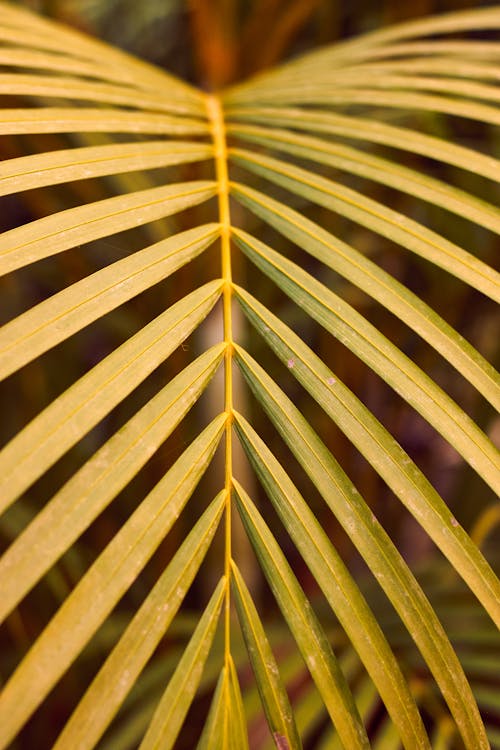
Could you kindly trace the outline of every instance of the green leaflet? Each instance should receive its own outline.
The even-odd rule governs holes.
[[[241,691],[237,674],[233,659],[229,655],[228,664],[228,676],[226,682],[226,719],[225,728],[227,732],[227,746],[232,750],[249,750],[248,739],[247,724],[242,699]]]
[[[5,748],[35,708],[70,665],[134,580],[172,526],[206,469],[219,442],[226,419],[224,414],[213,421],[186,450],[123,526],[62,605],[6,685],[0,698],[0,723],[2,727],[0,747]]]
[[[94,64],[94,69],[100,68],[100,79],[126,82],[141,90],[154,91],[156,95],[164,88],[168,91],[168,97],[172,111],[183,113],[193,113],[200,114],[204,112],[203,95],[196,89],[163,71],[112,46],[17,7],[2,3],[2,25],[0,29],[0,38],[5,42],[13,42],[27,48],[56,52],[70,58],[76,57]]]
[[[270,199],[261,200],[264,196],[256,191],[245,188],[236,192],[239,199],[312,255],[351,281],[357,286],[382,304],[413,328],[438,351],[452,363],[458,371],[464,374],[492,404],[500,406],[499,374],[479,353],[430,308],[406,288],[355,250],[287,207]],[[266,246],[242,230],[236,229],[232,233],[238,245],[256,261]]]
[[[347,747],[366,749],[369,745],[364,728],[359,718],[349,689],[321,625],[316,618],[312,608],[277,543],[259,512],[243,488],[236,481],[234,487],[239,510],[269,584],[320,693],[333,722]],[[412,736],[418,747],[426,747],[424,730],[419,725],[418,713],[413,715],[413,727],[406,722],[406,711],[411,712],[411,701],[406,704],[402,719],[402,725],[407,727],[406,737]]]
[[[168,103],[163,103],[154,92],[135,90],[127,86],[116,85],[94,81],[88,82],[79,78],[47,76],[39,74],[33,75],[18,73],[14,74],[0,73],[0,94],[27,96],[48,97],[95,102],[102,102],[134,108],[147,110],[164,110],[168,112],[172,111],[172,105]]]
[[[108,657],[77,707],[54,746],[54,750],[78,750],[94,746],[108,725],[166,631],[181,604],[196,574],[217,529],[224,508],[225,492],[220,492],[194,526],[136,614],[118,643]]]
[[[93,457],[69,480],[17,538],[0,559],[0,578],[3,582],[0,604],[0,622],[39,579],[71,545],[147,461],[185,415],[207,385],[221,361],[225,348],[222,344],[214,347],[196,360],[176,377],[95,453]]]
[[[242,92],[255,92],[262,88],[270,88],[277,90],[284,82],[298,78],[302,75],[314,76],[333,69],[342,69],[353,62],[387,56],[394,54],[402,55],[414,50],[416,43],[423,52],[428,54],[435,50],[449,49],[453,42],[447,40],[410,42],[406,41],[420,36],[453,33],[465,30],[475,30],[500,27],[500,15],[497,8],[482,8],[434,17],[419,19],[374,31],[361,37],[342,41],[332,46],[312,52],[303,57],[289,62],[275,70],[267,71],[254,79],[232,87],[227,94],[229,98]],[[463,57],[466,49],[470,49],[470,41],[459,40],[459,50]],[[492,56],[497,51],[493,49]]]
[[[206,200],[213,196],[217,190],[213,182],[197,182],[157,187],[123,196],[117,196],[57,213],[3,233],[0,238],[0,274],[4,274],[26,265],[84,243],[141,225],[169,215]]]
[[[225,580],[221,579],[197,625],[195,630],[159,703],[148,729],[140,746],[140,750],[153,750],[158,747],[167,750],[173,747],[182,723],[196,693],[208,653],[212,644],[222,605],[226,584]]]
[[[293,107],[268,108],[264,107],[241,107],[228,109],[228,118],[233,126],[235,121],[254,122],[270,127],[277,125],[304,131],[324,133],[330,135],[338,135],[351,139],[383,144],[397,149],[419,154],[435,159],[439,162],[448,163],[489,178],[496,182],[500,165],[499,160],[440,138],[423,134],[409,127],[399,127],[366,117],[356,117],[308,108],[306,118],[302,109]]]
[[[413,743],[426,747],[425,733],[420,725],[413,699],[398,668],[396,660],[366,602],[324,532],[280,465],[242,417],[237,416],[237,428],[250,459],[266,491],[282,521],[307,564],[375,683],[393,720],[397,725],[405,746],[411,747]]]
[[[423,172],[411,169],[398,162],[377,156],[366,151],[322,138],[303,135],[290,130],[233,124],[228,126],[228,132],[243,140],[258,144],[320,164],[325,164],[348,174],[356,174],[407,193],[471,220],[498,233],[500,229],[500,219],[496,207]]]
[[[58,151],[16,158],[0,164],[0,195],[5,195],[36,187],[58,184],[81,179],[118,174],[140,170],[154,169],[172,165],[204,160],[213,157],[213,150],[210,145],[179,141],[154,141],[148,142],[121,144],[109,144],[102,146],[62,149]]]
[[[224,702],[226,698],[225,694],[226,688],[226,672],[227,668],[223,667],[219,676],[208,716],[204,726],[203,733],[197,746],[197,750],[228,750],[228,746],[224,739],[225,713],[225,707]]]
[[[177,234],[118,261],[70,286],[15,318],[0,329],[0,378],[6,377],[28,362],[56,345],[87,325],[170,275],[201,253],[215,240],[219,233],[218,225],[211,224]]]
[[[279,92],[260,97],[257,103],[257,108],[260,102],[264,105],[274,104],[291,106],[299,104],[304,105],[338,105],[342,106],[351,105],[372,106],[375,100],[378,106],[406,110],[427,111],[446,114],[467,118],[493,125],[500,125],[500,115],[497,108],[491,106],[449,97],[394,91],[381,91],[377,89],[340,89],[329,92],[322,88],[304,87],[296,90]],[[228,102],[232,105],[247,104],[247,99],[234,97]],[[252,94],[248,101],[255,102]]]
[[[372,465],[453,564],[477,596],[494,621],[500,626],[500,583],[481,553],[460,526],[438,494],[399,445],[366,408],[334,375],[301,339],[247,292],[238,287],[237,294],[244,312],[266,341],[326,412],[334,420]]]
[[[405,399],[439,432],[446,438],[495,491],[500,492],[500,458],[497,449],[471,419],[416,365],[351,306],[298,266],[262,243],[254,241],[243,245],[245,252],[256,265],[293,299],[302,308],[374,370],[401,396]]]
[[[335,466],[325,447],[304,422],[292,404],[285,398],[289,442],[327,502],[337,508],[344,505],[339,514],[343,525],[405,623],[424,656],[461,730],[467,747],[487,746],[484,728],[466,677],[440,623],[419,586],[367,506],[363,503],[356,490]],[[384,691],[377,682],[384,677],[376,672],[386,660],[388,674],[395,673],[394,666],[390,667],[392,655],[377,632],[375,619],[364,602],[359,591],[336,556],[314,516],[279,463],[247,422],[238,415],[236,423],[251,461],[284,524],[301,552],[382,695]],[[270,400],[264,389],[272,387],[266,376],[264,388],[253,387],[260,400]],[[336,484],[340,497],[328,501]],[[293,429],[298,420],[301,430]],[[337,575],[337,586],[330,585]],[[324,472],[324,463],[331,470]],[[348,603],[347,612],[343,596]]]
[[[37,109],[0,109],[0,135],[13,134],[66,133],[78,132],[91,133],[128,133],[183,136],[204,135],[207,131],[207,124],[200,120],[184,118],[172,115],[145,112],[123,111],[115,109],[71,107],[65,108],[42,107]]]
[[[18,434],[11,441],[0,453],[0,510],[4,510],[22,492],[80,438],[84,435],[172,352],[206,316],[218,299],[221,289],[221,281],[214,281],[195,291],[175,304],[109,355],[53,402]]]
[[[310,201],[324,206],[392,240],[440,266],[496,300],[500,302],[500,274],[462,249],[409,218],[351,189],[289,163],[243,150],[235,150],[232,155],[236,162],[297,194],[304,196]],[[335,238],[318,228],[295,212],[288,213],[277,203],[270,203],[270,209],[266,214],[258,202],[259,195],[237,185],[233,188],[236,195],[243,193],[243,198],[252,207],[257,207],[259,215],[267,221],[275,214],[274,222],[281,230],[287,219],[290,225],[294,225],[295,232],[309,233],[336,244]]]
[[[243,631],[249,655],[257,682],[263,706],[272,736],[279,739],[282,744],[289,743],[285,747],[301,749],[302,745],[297,730],[293,714],[286,691],[280,678],[279,670],[266,636],[265,630],[244,580],[237,567],[233,562],[232,571],[232,580],[239,620]]]

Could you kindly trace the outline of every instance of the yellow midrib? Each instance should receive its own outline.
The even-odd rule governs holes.
[[[225,662],[227,667],[230,656],[230,614],[231,608],[230,593],[231,563],[232,556],[231,541],[231,500],[233,451],[232,444],[233,390],[232,368],[233,350],[232,315],[232,275],[230,238],[231,234],[231,223],[229,201],[229,186],[226,131],[223,112],[219,98],[213,94],[206,97],[208,116],[211,126],[213,140],[216,177],[218,188],[218,207],[221,230],[221,272],[224,283],[223,292],[223,333],[226,346],[224,365],[224,407],[227,417],[225,436],[225,483],[226,497],[225,520],[225,559],[224,568],[226,580],[225,623]]]

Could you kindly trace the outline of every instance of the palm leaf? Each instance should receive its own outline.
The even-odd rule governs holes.
[[[493,155],[445,134],[457,121],[478,121],[484,132],[498,123],[498,44],[477,35],[500,28],[500,8],[486,8],[412,22],[328,47],[218,93],[208,94],[98,41],[5,3],[0,4],[1,126],[10,157],[0,165],[0,194],[27,207],[31,220],[0,235],[0,281],[7,300],[19,300],[0,330],[0,369],[9,415],[25,384],[56,371],[41,399],[30,387],[30,408],[5,435],[0,461],[0,530],[12,541],[0,560],[0,612],[9,636],[43,596],[43,616],[30,623],[30,647],[5,663],[5,686],[0,696],[0,748],[7,747],[31,720],[49,710],[52,689],[89,659],[96,666],[53,747],[122,750],[133,747],[300,748],[305,741],[319,748],[456,747],[457,735],[469,750],[498,745],[498,639],[500,582],[479,547],[499,520],[488,507],[488,491],[500,488],[500,460],[483,414],[500,404],[499,376],[486,356],[462,337],[435,303],[384,268],[382,247],[432,279],[493,304],[500,299],[500,282],[484,239],[500,232],[491,189],[500,165]],[[359,371],[408,404],[400,407],[468,465],[486,513],[461,526],[447,497],[398,441],[341,365],[344,345]],[[428,575],[415,576],[395,527],[385,529],[349,461],[331,436],[334,430],[365,459],[374,482],[377,475],[447,560]],[[411,330],[436,352],[443,377],[404,350]],[[350,573],[339,522],[373,578]],[[448,383],[451,369],[475,395],[464,406]],[[88,544],[103,519],[116,515],[103,544]],[[191,595],[200,608],[183,621],[182,602]],[[459,241],[449,226],[450,214],[467,227]],[[93,335],[107,346],[85,358]],[[188,739],[188,716],[202,717]],[[409,200],[421,206],[418,218],[408,210]],[[48,283],[49,293],[26,292]],[[263,600],[264,577],[273,595]],[[440,167],[429,175],[425,158]],[[404,334],[390,328],[395,317]]]
[[[133,619],[117,645],[111,653],[92,683],[54,747],[78,747],[96,743],[136,679],[179,608],[212,540],[223,510],[224,496],[221,492],[210,505],[189,534]],[[108,689],[111,684],[115,685],[115,691]]]
[[[181,658],[156,710],[155,715],[141,745],[144,750],[157,746],[160,742],[163,747],[172,747],[191,703],[195,695],[207,656],[212,643],[223,600],[224,588],[224,581],[221,581],[214,592],[208,606],[199,621],[186,650]]]
[[[291,747],[301,747],[300,741],[288,697],[281,681],[278,668],[266,636],[264,628],[247,587],[238,569],[233,562],[233,583],[238,613],[248,650],[262,699],[262,704],[267,716],[269,725],[278,745],[287,743]]]

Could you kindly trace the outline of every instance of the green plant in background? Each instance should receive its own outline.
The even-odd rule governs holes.
[[[500,8],[469,11],[401,25],[329,47],[216,94],[206,94],[126,54],[6,4],[0,5],[0,92],[9,97],[0,113],[0,131],[12,156],[0,166],[2,195],[22,194],[47,215],[3,232],[0,242],[4,297],[17,299],[22,310],[0,330],[1,372],[7,410],[16,372],[34,382],[48,361],[56,382],[40,389],[33,413],[0,452],[0,508],[5,514],[4,534],[16,536],[0,560],[0,612],[20,646],[0,698],[0,747],[8,746],[75,662],[85,684],[74,691],[75,705],[54,748],[159,747],[245,748],[263,710],[269,730],[252,736],[250,747],[380,748],[468,747],[500,747],[498,665],[500,584],[477,544],[499,517],[495,506],[480,517],[473,542],[438,491],[367,405],[342,381],[336,366],[349,351],[417,412],[496,494],[500,485],[498,452],[478,423],[422,367],[391,340],[391,320],[401,321],[440,354],[494,408],[500,404],[499,378],[491,365],[420,296],[386,270],[374,251],[361,252],[367,236],[435,266],[445,292],[451,276],[495,302],[499,297],[499,275],[476,253],[399,209],[409,195],[427,218],[453,214],[474,248],[500,229],[499,213],[488,199],[414,166],[421,157],[456,176],[465,171],[494,182],[499,163],[492,155],[455,142],[453,132],[469,120],[498,125],[498,45],[476,34],[500,27]],[[342,432],[442,553],[417,579],[369,502],[334,456]],[[63,348],[85,329],[109,331],[123,340],[100,356],[84,338],[84,356],[66,384],[63,371],[77,350]],[[131,336],[127,318],[109,318],[112,312],[154,288],[150,317]],[[77,281],[49,295],[32,289],[47,282],[65,250]],[[85,536],[117,496],[120,523],[85,547]],[[29,631],[20,626],[43,597],[43,584],[60,603]],[[338,551],[341,527],[371,575],[349,570]],[[281,616],[277,616],[254,571],[261,568]],[[186,717],[195,726],[194,738],[178,739]],[[142,496],[139,481],[147,468],[155,480]],[[54,480],[54,472],[67,454],[71,460]],[[180,610],[187,595],[201,605]],[[161,369],[172,354],[174,370]],[[132,404],[116,418],[121,402]]]

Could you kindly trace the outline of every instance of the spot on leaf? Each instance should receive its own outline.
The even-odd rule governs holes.
[[[273,736],[276,746],[279,750],[291,750],[288,741],[285,736],[284,736],[279,733],[275,732]]]

